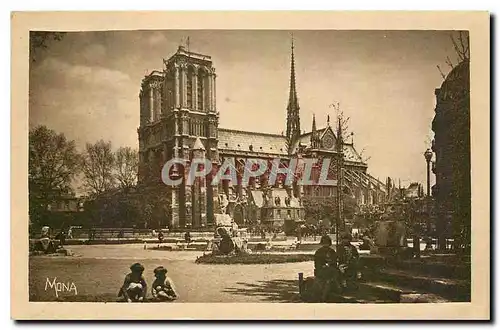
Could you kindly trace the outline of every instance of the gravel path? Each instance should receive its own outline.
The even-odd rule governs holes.
[[[73,246],[69,248],[75,253],[75,257],[31,257],[29,263],[30,274],[29,279],[31,301],[115,301],[117,293],[130,264],[140,261],[145,267],[145,278],[149,285],[153,280],[153,269],[161,264],[166,267],[180,294],[179,302],[296,302],[298,298],[297,274],[302,271],[306,277],[312,275],[313,268],[312,262],[264,265],[198,265],[193,261],[203,252],[179,251],[172,252],[166,251],[144,250],[143,245],[131,244],[132,245],[92,246]],[[52,283],[54,278],[70,287],[72,282],[77,289],[77,295],[73,290],[69,292],[58,292],[57,298],[54,289],[47,285],[47,280]]]

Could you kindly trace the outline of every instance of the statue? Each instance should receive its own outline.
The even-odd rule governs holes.
[[[266,188],[264,189],[263,190],[263,198],[264,206],[271,206],[271,190],[270,188]]]
[[[43,226],[41,230],[41,233],[40,238],[47,238],[49,237],[50,227],[48,226]]]
[[[229,190],[229,199],[228,197],[229,202],[235,202],[237,198],[237,195],[233,187],[230,187]]]
[[[220,194],[219,197],[219,201],[221,212],[221,214],[226,214],[227,207],[229,203],[227,196],[224,194]]]

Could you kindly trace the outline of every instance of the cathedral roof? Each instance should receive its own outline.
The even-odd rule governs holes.
[[[311,138],[312,132],[308,132],[300,135],[298,139],[292,147],[292,153],[294,153],[298,151],[299,145],[309,146],[311,143]],[[317,132],[318,136],[322,136],[323,132],[327,129],[325,128],[321,129],[318,129]]]
[[[224,151],[235,151],[274,154],[283,155],[287,155],[286,141],[286,137],[282,135],[265,133],[253,132],[219,128],[218,133],[218,149]]]
[[[282,135],[226,129],[220,128],[219,131],[219,136],[218,149],[222,151],[237,151],[249,153],[261,153],[283,155],[283,156],[287,155],[286,141],[286,137]],[[360,163],[364,161],[351,143],[345,143],[343,148],[345,161]],[[310,146],[311,131],[306,133],[301,134],[298,140],[292,148],[292,153],[295,153],[298,149],[299,144]],[[328,128],[317,129],[319,136],[323,136],[323,134]]]
[[[344,144],[343,146],[344,160],[354,162],[363,162],[363,160],[352,144]]]

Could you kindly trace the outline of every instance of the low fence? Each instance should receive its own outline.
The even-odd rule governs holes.
[[[73,228],[71,232],[71,237],[67,237],[69,240],[70,238],[77,239],[88,239],[92,236],[92,240],[99,239],[126,238],[137,238],[135,239],[145,238],[158,237],[158,231],[151,229],[118,228],[93,228],[89,229],[77,228]],[[174,231],[168,231],[167,229],[163,229],[164,238],[177,238],[183,240],[186,232],[189,231],[192,240],[199,239],[210,239],[214,238],[214,231],[205,229],[203,230],[179,229]],[[282,240],[286,240],[286,236],[282,233],[275,235],[267,233],[265,239],[271,238],[276,241]],[[263,236],[249,233],[247,235],[248,238],[261,238]]]

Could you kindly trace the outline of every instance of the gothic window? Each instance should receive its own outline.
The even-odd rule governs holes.
[[[192,67],[189,67],[187,75],[187,106],[188,108],[192,108],[193,104],[193,95],[192,91],[193,83],[194,72]]]
[[[198,76],[197,95],[198,110],[202,110],[204,109],[204,105],[203,90],[205,86],[205,75],[203,70],[199,70]]]
[[[174,78],[170,75],[167,79],[168,79],[166,83],[166,92],[167,108],[169,109],[173,109],[174,107]]]
[[[153,98],[153,121],[156,121],[158,118],[160,106],[160,99],[159,94],[157,89],[153,88],[152,90]]]

